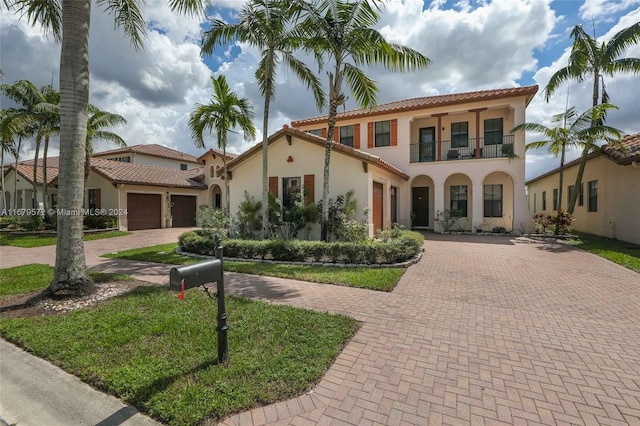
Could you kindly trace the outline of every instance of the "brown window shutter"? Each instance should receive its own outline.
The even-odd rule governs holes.
[[[101,199],[100,194],[101,196],[101,191],[98,187],[98,189],[95,189],[96,207],[96,209],[101,209]]]
[[[390,139],[390,145],[393,146],[397,146],[397,119],[392,119],[390,122],[390,134],[391,132]]]
[[[324,138],[328,137],[327,136],[327,128],[322,128],[321,131],[321,136]]]
[[[334,129],[333,137],[333,141],[337,143],[339,142],[339,132],[340,128],[339,126],[335,126]]]
[[[314,180],[314,175],[304,175],[304,189],[305,203],[311,203],[315,202],[315,198],[314,195],[315,191]]]
[[[360,149],[360,125],[359,123],[354,125],[354,148],[356,149]]]
[[[373,148],[374,146],[374,124],[373,122],[369,122],[367,126],[368,126],[367,143],[368,148]]]
[[[278,195],[278,177],[269,177],[269,192],[273,193],[273,194],[277,199]]]

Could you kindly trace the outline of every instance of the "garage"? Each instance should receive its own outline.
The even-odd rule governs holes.
[[[196,225],[196,214],[197,198],[196,196],[176,195],[172,195],[171,198],[172,207],[171,212],[173,218],[172,223],[172,227],[192,227]]]
[[[154,229],[161,228],[162,195],[157,194],[127,193],[127,227],[129,231],[147,229]]]

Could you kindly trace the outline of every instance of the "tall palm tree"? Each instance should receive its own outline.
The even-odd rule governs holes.
[[[609,98],[604,89],[604,77],[626,72],[640,75],[640,58],[620,58],[626,49],[640,42],[640,21],[618,32],[607,42],[598,43],[596,39],[585,32],[581,25],[576,25],[569,36],[574,39],[569,59],[568,65],[555,72],[551,77],[545,89],[545,94],[547,101],[561,84],[572,79],[582,82],[589,77],[593,77],[592,106],[608,102]],[[595,144],[589,144],[583,151],[573,192],[571,195],[567,211],[573,213],[581,184],[587,157]],[[604,120],[604,115],[590,124],[593,126],[602,124]],[[602,92],[600,86],[602,78]]]
[[[85,154],[89,84],[89,52],[88,45],[90,25],[91,0],[3,0],[7,7],[26,17],[30,23],[40,22],[44,28],[51,31],[55,39],[61,42],[60,81],[61,101],[60,105],[61,117],[60,137],[59,204],[62,209],[79,212],[83,205],[84,171],[83,163]],[[54,278],[46,292],[52,294],[64,288],[80,293],[93,291],[95,287],[86,272],[83,239],[83,224],[81,215],[61,214],[58,218],[58,232]],[[101,0],[96,3],[114,16],[116,26],[121,27],[136,48],[142,48],[147,27],[139,6],[145,3],[141,0]],[[168,4],[173,12],[203,15],[210,0],[168,0]]]
[[[563,190],[563,177],[566,149],[574,147],[591,150],[598,146],[593,143],[594,140],[604,140],[614,145],[619,144],[619,139],[622,135],[619,130],[605,125],[597,126],[591,126],[593,120],[601,120],[608,109],[618,109],[613,104],[602,104],[593,107],[579,115],[574,107],[562,113],[553,116],[551,121],[560,125],[556,127],[549,127],[536,123],[523,123],[512,129],[510,133],[521,131],[530,131],[541,135],[543,139],[526,144],[525,150],[547,148],[555,156],[560,156],[558,201],[557,210],[561,209]]]
[[[47,208],[48,196],[47,167],[48,149],[51,136],[55,134],[59,134],[60,126],[60,93],[50,86],[46,86],[41,90],[45,101],[35,106],[34,110],[36,114],[36,118],[39,125],[41,137],[44,139],[43,156],[43,204],[45,211]]]
[[[118,125],[127,123],[127,121],[123,116],[100,110],[98,107],[90,104],[88,110],[87,128],[85,150],[85,164],[84,179],[87,180],[90,169],[91,158],[93,154],[93,142],[97,140],[103,140],[114,144],[120,148],[128,146],[124,139],[116,133],[106,130],[107,128]]]
[[[263,163],[262,186],[262,219],[263,237],[267,236],[268,220],[268,130],[269,107],[276,93],[275,80],[278,66],[281,62],[291,69],[306,86],[312,90],[319,110],[324,104],[324,94],[318,77],[301,61],[294,56],[294,51],[301,46],[302,40],[296,29],[294,19],[301,10],[294,2],[278,0],[250,0],[240,11],[237,24],[229,24],[219,20],[212,20],[210,29],[203,33],[202,42],[202,54],[212,54],[216,46],[225,45],[232,41],[237,40],[246,43],[261,50],[261,60],[255,74],[261,93],[264,97],[264,104],[262,134],[262,155]]]
[[[372,108],[377,102],[377,84],[365,74],[361,67],[379,63],[391,71],[408,71],[421,69],[429,66],[430,60],[417,51],[404,46],[387,42],[381,34],[373,28],[380,19],[379,10],[366,0],[351,1],[343,0],[324,0],[313,4],[302,0],[298,0],[301,7],[306,13],[306,19],[302,26],[305,33],[305,45],[314,52],[318,64],[323,67],[326,55],[332,71],[328,71],[329,81],[329,107],[325,157],[322,208],[322,238],[327,241],[328,235],[327,230],[330,164],[331,151],[338,107],[344,104],[347,98],[341,89],[344,80],[357,103],[362,108]]]
[[[5,184],[4,161],[4,153],[13,153],[15,150],[14,132],[12,128],[11,111],[8,109],[0,109],[0,141],[1,145],[0,150],[1,181],[1,188],[0,192],[2,197],[3,204],[2,206],[3,210],[7,209],[6,195],[7,193]]]
[[[218,147],[223,150],[223,163],[225,187],[226,212],[230,212],[229,186],[228,179],[226,158],[227,136],[228,132],[235,128],[240,127],[246,140],[254,140],[256,131],[252,122],[253,114],[253,109],[246,97],[240,98],[230,88],[223,74],[216,78],[211,77],[214,93],[211,100],[208,104],[196,104],[190,115],[189,126],[196,145],[200,148],[205,148],[203,134],[207,129],[210,134],[215,129]]]

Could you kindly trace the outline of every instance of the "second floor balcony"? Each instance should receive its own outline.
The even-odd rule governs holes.
[[[505,136],[490,139],[480,138],[470,138],[462,140],[452,141],[451,140],[416,143],[410,144],[410,163],[417,163],[458,160],[465,160],[489,158],[512,158],[514,155],[514,135],[503,135]]]

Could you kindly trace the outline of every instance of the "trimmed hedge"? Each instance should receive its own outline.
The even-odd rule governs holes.
[[[225,257],[238,258],[302,262],[325,262],[359,264],[389,264],[403,262],[416,256],[422,247],[424,239],[421,234],[411,231],[402,231],[399,237],[386,242],[378,241],[368,241],[363,243],[307,241],[293,240],[247,240],[227,239],[223,240],[224,252]],[[215,241],[202,230],[184,232],[179,238],[179,243],[183,251],[210,256],[215,256]]]

